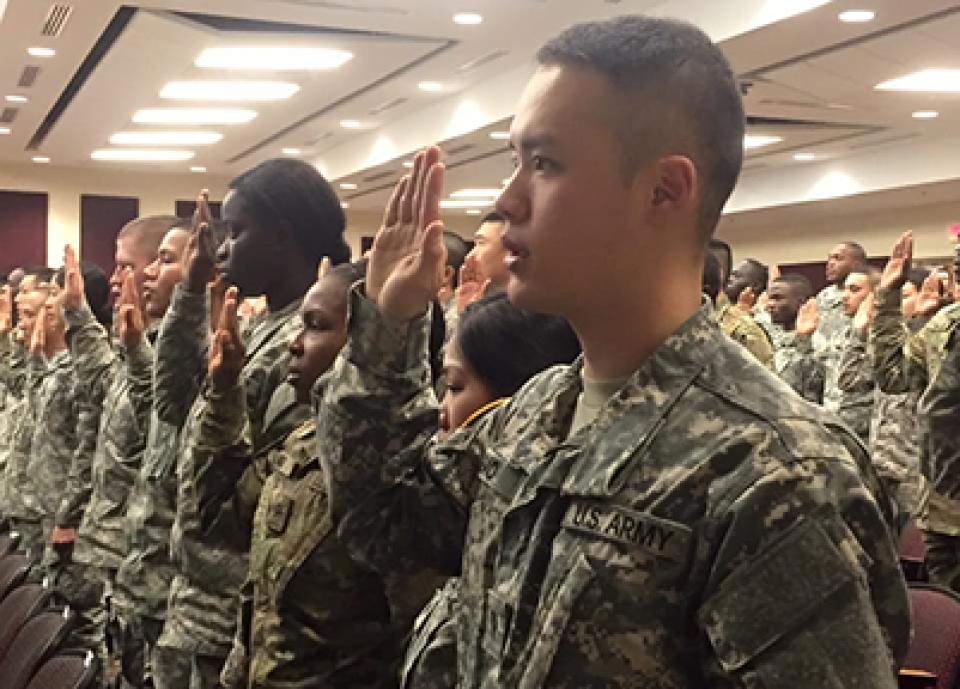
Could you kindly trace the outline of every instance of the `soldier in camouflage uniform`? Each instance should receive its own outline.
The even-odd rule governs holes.
[[[899,239],[883,272],[876,302],[876,313],[871,330],[875,373],[880,389],[889,394],[922,393],[939,372],[949,338],[960,322],[960,304],[947,305],[936,313],[917,333],[911,333],[904,325],[901,309],[901,290],[909,272],[913,250],[912,233],[907,232]],[[923,530],[928,549],[926,558],[931,580],[960,591],[960,501],[949,492],[956,469],[945,464],[934,465],[939,455],[927,443],[921,443],[920,472],[930,483],[930,492],[925,504],[921,504],[918,522]]]
[[[523,307],[561,312],[583,342],[583,361],[539,375],[497,412],[420,455],[402,481],[391,481],[389,468],[409,458],[436,414],[425,365],[426,312],[443,268],[439,216],[443,171],[436,148],[420,154],[393,197],[376,240],[365,284],[351,295],[348,340],[325,391],[317,428],[334,514],[383,486],[398,492],[393,513],[366,533],[395,543],[398,557],[461,573],[461,591],[456,606],[458,687],[524,687],[897,687],[894,669],[909,644],[909,607],[887,513],[874,497],[882,491],[861,444],[833,417],[804,402],[717,330],[706,308],[698,309],[702,254],[741,164],[743,117],[736,83],[724,59],[708,38],[687,24],[641,16],[573,27],[540,50],[540,66],[521,99],[511,129],[518,166],[496,205],[506,214],[510,300]],[[596,413],[580,404],[581,390],[618,387]],[[635,169],[624,160],[625,151],[636,152]],[[711,142],[706,153],[690,141]]]
[[[73,251],[68,246],[64,263],[64,315],[72,333],[70,347],[78,382],[84,391],[77,432],[79,443],[71,467],[65,496],[61,502],[53,537],[54,544],[66,546],[74,542],[72,559],[84,572],[63,588],[74,588],[72,604],[91,620],[96,620],[106,649],[106,633],[114,634],[115,626],[105,597],[110,595],[116,572],[127,552],[126,500],[138,471],[146,436],[149,408],[137,403],[141,396],[132,393],[131,382],[139,379],[127,373],[147,365],[153,359],[149,347],[112,342],[110,334],[96,318],[85,297],[83,276]],[[162,237],[180,221],[171,215],[140,218],[123,227],[117,237],[116,269],[109,282],[119,308],[124,282],[128,282],[126,300],[142,303],[143,270],[154,260]],[[114,639],[110,646],[121,655],[124,649],[120,639]],[[111,661],[108,675],[116,664]],[[101,593],[90,591],[94,585]]]
[[[751,316],[740,309],[739,302],[742,293],[749,289],[754,294],[760,294],[766,287],[768,274],[767,268],[754,259],[746,259],[734,267],[724,288],[725,299],[723,304],[717,304],[716,321],[724,333],[743,346],[763,364],[769,367],[773,362],[773,350],[772,343],[766,332]]]
[[[960,500],[960,484],[958,480],[960,463],[960,359],[960,334],[956,327],[948,335],[942,351],[942,362],[920,402],[920,420],[925,463],[938,496],[955,510]],[[936,569],[930,573],[937,581],[956,591],[960,591],[960,556],[957,551],[960,540],[955,533],[932,533],[928,531],[927,536],[935,536],[930,544],[934,550],[928,554],[928,563]],[[957,522],[952,522],[951,526],[958,527]]]
[[[835,245],[829,253],[825,269],[825,276],[829,284],[816,296],[816,301],[819,320],[813,342],[814,350],[827,353],[830,365],[835,367],[842,353],[830,345],[838,341],[836,333],[845,329],[849,319],[844,312],[843,302],[845,281],[851,272],[858,271],[863,272],[866,267],[866,254],[863,248],[855,242],[847,241]]]
[[[201,232],[189,260],[190,267],[179,298],[194,300],[194,314],[202,309],[202,294],[213,275],[214,252],[221,278],[239,288],[242,297],[266,295],[269,311],[250,333],[238,375],[243,399],[245,456],[260,457],[288,436],[303,418],[292,412],[297,403],[285,394],[273,395],[286,379],[287,346],[299,327],[298,313],[303,295],[315,280],[317,266],[324,255],[339,264],[350,256],[342,237],[345,219],[338,199],[329,184],[310,166],[294,160],[271,160],[234,179],[222,209],[228,235],[218,250],[205,232]],[[208,379],[190,412],[181,435],[178,475],[177,515],[172,529],[171,546],[177,573],[171,588],[166,619],[156,655],[158,689],[185,685],[205,687],[217,685],[223,662],[232,647],[236,623],[238,590],[246,578],[250,532],[228,514],[221,515],[216,506],[199,502],[199,481],[210,466],[228,466],[234,455],[204,442],[202,420],[208,406],[216,403],[217,389]],[[181,360],[194,361],[203,356],[203,343],[183,336],[182,331],[196,332],[194,327],[177,319],[186,309],[175,302],[158,347],[157,376],[178,375]],[[190,667],[175,666],[168,648],[190,655]]]

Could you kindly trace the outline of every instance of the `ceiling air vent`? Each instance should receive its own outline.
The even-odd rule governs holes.
[[[369,111],[369,115],[378,115],[388,110],[396,107],[404,103],[409,99],[401,97],[387,101],[376,106]]]
[[[40,71],[40,67],[33,65],[27,65],[23,70],[19,79],[18,84],[18,88],[28,88],[34,85]]]
[[[73,10],[73,6],[62,4],[54,4],[51,7],[41,28],[41,35],[47,37],[56,37],[60,35],[64,29],[67,21]]]
[[[458,67],[456,71],[459,73],[466,73],[499,59],[507,55],[507,51],[497,50],[469,61]]]
[[[0,110],[0,123],[7,124],[14,122],[20,109],[16,108],[8,108],[10,107]]]

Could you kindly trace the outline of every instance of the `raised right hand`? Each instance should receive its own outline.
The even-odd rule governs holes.
[[[0,290],[0,335],[6,335],[11,331],[13,324],[13,300],[11,287],[5,284]]]
[[[59,298],[61,305],[64,309],[80,309],[85,301],[85,284],[74,248],[68,244],[64,249],[63,267],[64,273],[64,288]]]
[[[142,341],[145,328],[144,320],[137,294],[133,273],[128,270],[124,278],[117,315],[118,336],[122,345],[130,351]]]
[[[798,336],[808,337],[812,336],[816,329],[819,323],[819,314],[816,299],[810,298],[799,308],[796,324],[796,332]]]
[[[384,316],[397,321],[407,321],[425,314],[442,284],[447,251],[442,240],[443,223],[439,220],[440,200],[443,185],[444,167],[440,160],[440,148],[431,147],[416,154],[412,173],[399,182],[387,206],[382,225],[375,238],[370,256],[365,286],[367,298],[374,302]]]
[[[208,190],[202,190],[198,196],[196,210],[193,217],[193,230],[186,249],[183,254],[183,270],[186,277],[185,286],[189,291],[197,293],[205,290],[208,284],[215,277],[217,248],[211,227],[212,217],[208,202],[209,194]]]
[[[913,238],[912,231],[904,232],[894,246],[880,278],[880,289],[887,291],[899,291],[906,282],[911,266],[913,250]]]

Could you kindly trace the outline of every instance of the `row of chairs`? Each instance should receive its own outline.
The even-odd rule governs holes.
[[[14,532],[0,532],[0,689],[89,689],[98,675],[97,659],[88,651],[69,648],[68,639],[75,622],[68,606],[61,605],[54,590],[44,583],[33,583],[26,580],[34,564],[29,557],[16,550],[19,539]]]

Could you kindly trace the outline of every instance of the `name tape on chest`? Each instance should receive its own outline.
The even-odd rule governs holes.
[[[693,531],[687,526],[615,505],[606,505],[591,501],[578,500],[571,504],[562,520],[564,527],[632,547],[639,548],[656,556],[680,563],[686,561],[689,556]]]

